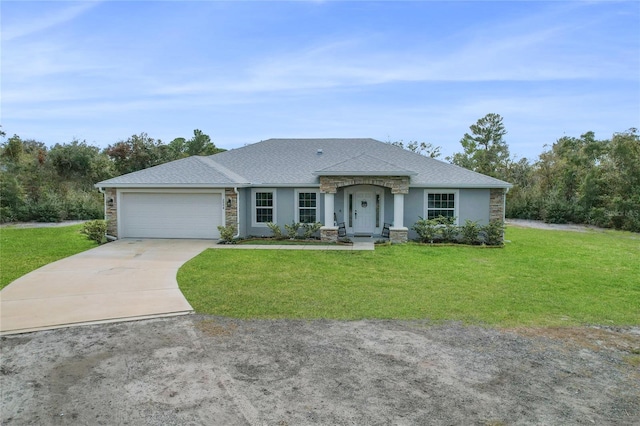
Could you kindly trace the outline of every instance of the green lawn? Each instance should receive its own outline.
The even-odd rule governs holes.
[[[587,324],[620,325],[640,324],[640,235],[613,231],[584,233],[510,228],[505,236],[509,241],[504,249],[456,246],[432,247],[412,244],[377,247],[375,252],[328,251],[207,250],[183,266],[177,275],[180,288],[194,308],[201,313],[243,318],[324,318],[345,319],[380,318],[450,320],[501,326],[533,325],[546,326]]]
[[[3,288],[14,280],[29,272],[54,261],[96,247],[96,243],[89,240],[79,232],[82,225],[48,228],[0,228],[0,289]]]

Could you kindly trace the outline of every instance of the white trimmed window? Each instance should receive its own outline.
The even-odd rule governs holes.
[[[457,190],[425,190],[425,218],[429,220],[437,218],[440,216],[456,218],[455,222],[457,223],[458,219],[459,193]]]
[[[318,215],[319,195],[318,191],[308,190],[295,190],[295,214],[296,216],[295,221],[301,223],[314,223],[318,221]]]
[[[259,188],[254,188],[252,191],[252,226],[265,227],[268,222],[277,222],[276,213],[276,193],[275,189]]]

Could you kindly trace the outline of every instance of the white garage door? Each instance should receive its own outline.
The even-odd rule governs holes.
[[[126,192],[121,194],[120,203],[121,238],[219,238],[220,234],[217,227],[223,223],[222,197],[220,193],[160,193]]]

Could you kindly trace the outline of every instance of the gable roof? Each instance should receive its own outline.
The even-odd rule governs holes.
[[[390,176],[410,176],[410,186],[440,188],[509,188],[509,183],[372,139],[271,139],[206,157],[190,157],[100,182],[96,187],[148,187],[189,186],[211,187],[234,186],[317,186],[321,175],[340,175],[363,176],[377,175]]]
[[[391,163],[371,156],[367,154],[362,154],[348,159],[318,171],[313,172],[314,175],[321,176],[337,176],[341,175],[360,176],[411,176],[417,173]]]

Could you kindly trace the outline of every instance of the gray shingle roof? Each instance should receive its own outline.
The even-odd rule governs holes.
[[[506,182],[435,159],[427,157],[372,139],[271,139],[206,157],[191,157],[97,183],[97,187],[122,186],[219,186],[247,186],[251,185],[274,186],[315,186],[319,184],[319,177],[324,171],[326,175],[346,174],[363,175],[377,174],[410,176],[411,186],[454,188],[472,187],[503,188],[512,186]]]
[[[124,175],[100,182],[95,186],[100,187],[136,187],[159,186],[165,187],[176,186],[211,186],[228,185],[233,186],[243,183],[249,183],[246,179],[216,163],[213,159],[208,157],[192,156]]]
[[[411,176],[416,174],[415,172],[408,170],[396,165],[380,159],[371,156],[367,154],[362,154],[348,159],[320,170],[314,172],[313,174],[318,176],[339,175],[374,176]]]

